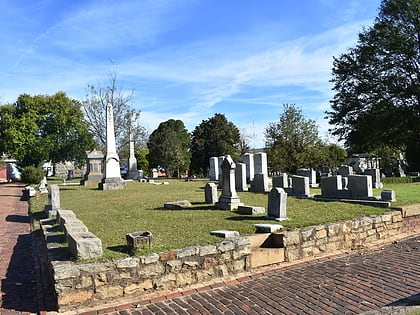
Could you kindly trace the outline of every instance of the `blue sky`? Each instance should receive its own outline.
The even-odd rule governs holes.
[[[216,113],[222,113],[243,132],[252,137],[250,146],[261,147],[264,143],[264,130],[270,122],[277,122],[285,103],[293,103],[302,109],[304,116],[315,120],[320,127],[320,135],[325,135],[329,126],[324,117],[333,94],[330,82],[333,57],[345,52],[356,43],[358,32],[373,24],[380,0],[137,0],[76,0],[68,1],[0,0],[0,42],[2,46],[0,62],[0,104],[14,102],[20,94],[52,94],[63,90],[69,97],[84,100],[88,84],[106,83],[111,70],[110,59],[116,64],[120,86],[127,90],[135,90],[131,105],[142,111],[142,123],[151,132],[162,122],[172,118],[182,120],[189,131]]]

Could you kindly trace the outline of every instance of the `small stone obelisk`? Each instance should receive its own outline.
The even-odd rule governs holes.
[[[98,186],[98,189],[103,190],[112,190],[125,189],[126,185],[121,177],[120,170],[119,157],[116,151],[114,126],[113,111],[112,104],[108,104],[106,110],[106,147],[105,166],[104,177],[102,181]]]
[[[135,156],[134,147],[134,140],[132,139],[132,135],[130,131],[129,139],[130,137],[129,144],[129,148],[128,171],[128,176],[126,176],[130,179],[135,179],[133,180],[139,179],[139,173],[137,167],[137,160]]]

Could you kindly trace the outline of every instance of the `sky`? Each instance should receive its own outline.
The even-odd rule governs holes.
[[[141,112],[141,123],[151,133],[162,122],[172,119],[181,119],[189,131],[216,113],[222,113],[248,137],[251,147],[264,147],[264,130],[271,122],[277,122],[283,111],[283,104],[294,104],[301,109],[305,118],[315,120],[320,129],[320,136],[325,138],[330,127],[324,117],[334,93],[330,82],[333,57],[338,57],[356,44],[359,32],[373,24],[381,0],[120,0],[12,0],[0,0],[0,104],[13,103],[22,93],[51,95],[63,90],[70,98],[85,100],[88,84],[106,86],[110,72],[116,70],[119,87],[128,93],[135,91],[130,104]]]

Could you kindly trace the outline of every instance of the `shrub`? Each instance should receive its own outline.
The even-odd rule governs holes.
[[[407,176],[408,177],[391,177],[381,178],[381,182],[384,184],[399,184],[408,183],[412,183],[413,181],[411,177]]]
[[[22,181],[26,183],[27,184],[37,184],[42,180],[45,175],[45,173],[43,169],[34,167],[35,166],[27,166],[22,172],[21,177]]]

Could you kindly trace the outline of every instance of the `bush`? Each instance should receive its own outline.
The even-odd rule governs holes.
[[[32,166],[27,166],[22,172],[21,177],[22,181],[26,183],[27,184],[38,184],[42,180],[45,175],[45,173],[43,169],[34,167]]]

